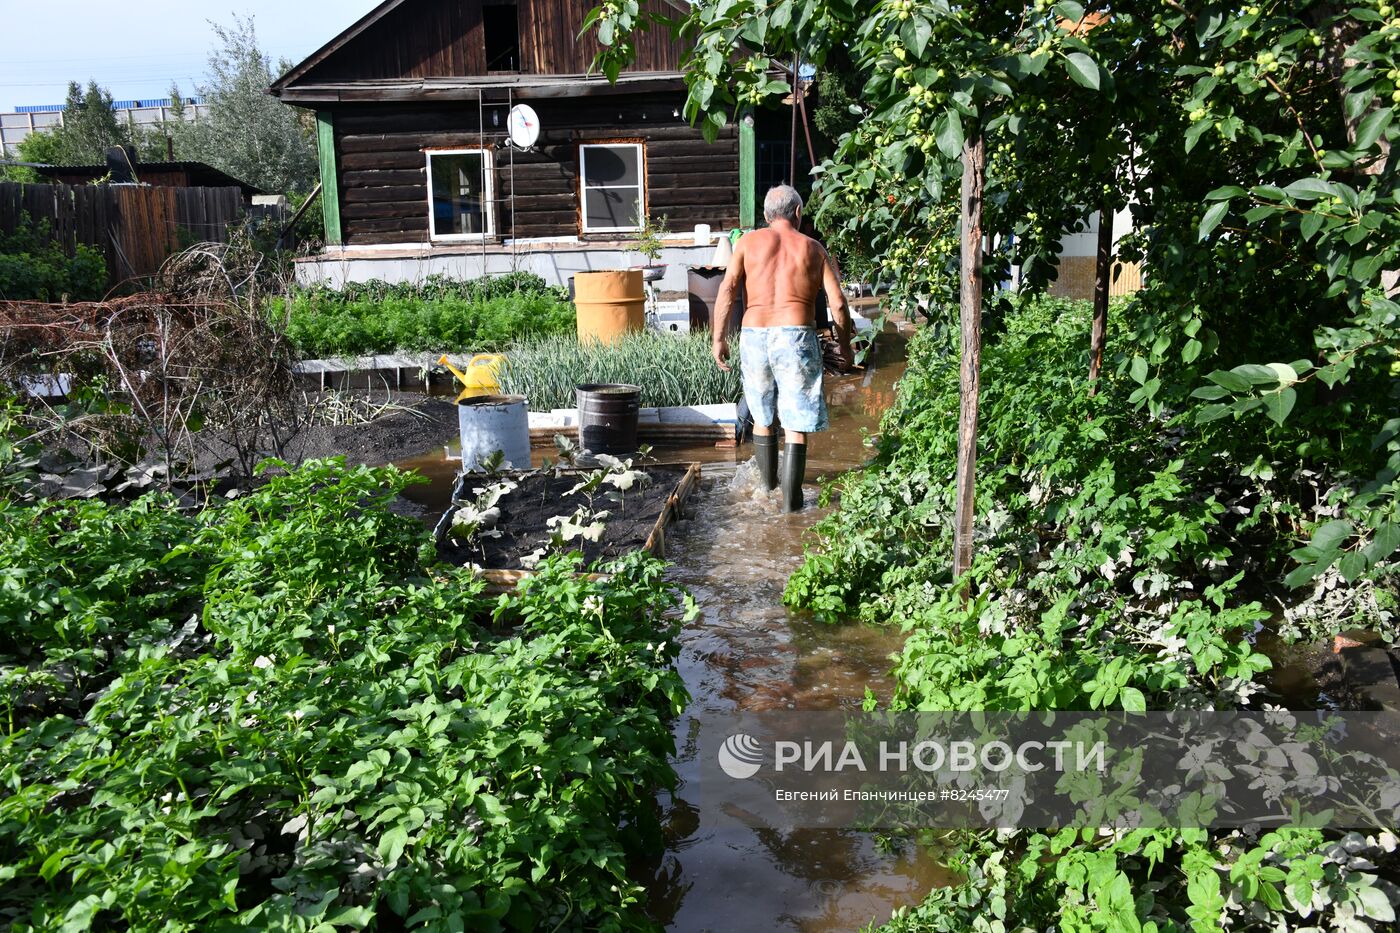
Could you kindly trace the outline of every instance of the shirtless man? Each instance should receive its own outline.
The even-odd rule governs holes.
[[[729,349],[726,332],[736,288],[743,284],[746,297],[740,344],[741,369],[745,396],[754,419],[755,460],[764,491],[777,487],[777,438],[772,429],[776,415],[786,434],[782,481],[784,509],[792,513],[804,507],[802,487],[806,462],[806,434],[827,429],[828,415],[823,393],[823,354],[815,329],[815,302],[820,289],[826,292],[844,365],[851,363],[851,318],[835,266],[821,244],[798,232],[802,214],[802,198],[791,186],[772,187],[764,199],[764,214],[769,226],[744,235],[736,246],[717,297],[712,351],[719,368],[728,372]]]

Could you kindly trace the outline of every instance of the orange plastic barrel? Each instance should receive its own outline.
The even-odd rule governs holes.
[[[577,333],[580,341],[612,342],[626,333],[643,330],[645,323],[645,299],[642,269],[616,271],[584,272],[574,275],[574,293],[577,321]]]

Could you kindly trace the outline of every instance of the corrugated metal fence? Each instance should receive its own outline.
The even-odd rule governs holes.
[[[49,236],[71,251],[77,243],[96,247],[105,254],[112,284],[154,274],[170,255],[197,241],[228,241],[230,224],[239,221],[245,212],[240,188],[180,188],[119,185],[83,185],[0,183],[0,231],[13,234],[26,214],[36,225],[48,222]]]

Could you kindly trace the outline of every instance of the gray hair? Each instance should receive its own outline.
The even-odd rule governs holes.
[[[786,185],[776,185],[767,192],[764,201],[764,217],[769,223],[781,219],[795,223],[798,211],[802,208],[803,202],[801,196],[793,187]]]

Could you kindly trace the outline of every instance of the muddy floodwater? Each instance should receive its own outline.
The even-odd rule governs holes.
[[[850,931],[887,919],[896,906],[917,904],[931,887],[948,883],[949,873],[919,848],[884,853],[870,834],[826,829],[779,832],[739,813],[699,807],[696,789],[700,766],[690,737],[699,722],[741,711],[859,709],[867,688],[882,698],[891,693],[890,658],[903,641],[899,632],[854,625],[826,626],[785,608],[781,599],[787,578],[800,563],[810,527],[820,518],[814,484],[807,488],[808,510],[793,516],[780,513],[776,495],[764,496],[752,486],[747,443],[736,450],[710,447],[655,451],[661,462],[705,462],[703,483],[666,539],[672,577],[694,595],[702,615],[683,630],[678,665],[692,696],[691,704],[675,725],[679,789],[660,795],[667,845],[663,856],[635,867],[637,880],[648,888],[648,910],[657,921],[675,931]],[[826,381],[832,429],[810,438],[808,483],[861,465],[867,457],[866,434],[875,432],[904,368],[906,333],[891,329],[881,336],[873,363],[865,372]],[[456,465],[439,454],[402,463],[434,480],[408,493],[425,507],[443,508]]]
[[[689,736],[706,717],[725,718],[734,711],[859,709],[867,688],[888,697],[890,655],[900,647],[900,633],[861,626],[827,626],[783,608],[783,585],[801,558],[805,532],[820,515],[815,509],[793,516],[780,514],[777,503],[753,489],[747,467],[710,470],[690,509],[691,519],[678,524],[667,545],[675,579],[695,596],[703,615],[682,632],[679,668],[692,694],[692,703],[676,724],[678,791],[661,797],[668,837],[664,858],[638,871],[649,890],[649,911],[669,929],[683,931],[779,930],[850,931],[887,918],[895,906],[917,904],[931,887],[947,881],[947,873],[920,850],[883,854],[868,833],[810,829],[782,833],[737,810],[696,807],[701,764]]]

